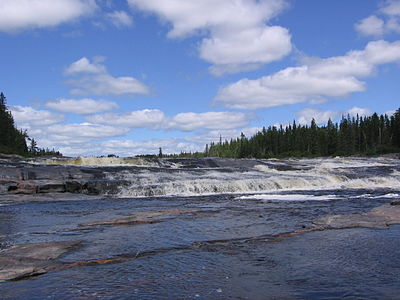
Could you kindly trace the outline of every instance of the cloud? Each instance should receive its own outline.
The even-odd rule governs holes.
[[[254,126],[254,128],[244,128],[240,130],[217,130],[208,132],[204,134],[184,137],[180,138],[160,139],[155,139],[147,141],[117,140],[112,140],[101,143],[102,155],[113,153],[122,156],[133,156],[139,154],[158,154],[160,147],[164,154],[172,153],[189,152],[204,151],[206,144],[211,144],[211,142],[218,143],[221,136],[223,141],[238,138],[242,132],[248,137],[252,136],[262,129]]]
[[[155,109],[146,109],[144,110],[134,111],[120,114],[112,113],[90,116],[85,119],[89,122],[99,124],[103,124],[119,126],[125,126],[131,128],[143,128],[147,127],[152,129],[177,130],[185,131],[206,130],[224,130],[242,127],[248,125],[250,121],[255,116],[252,114],[234,112],[216,112],[194,113],[190,112],[186,113],[180,113],[172,117],[167,117],[162,111]]]
[[[389,117],[395,114],[396,112],[396,110],[392,110],[384,112],[384,114],[388,115]]]
[[[372,15],[363,19],[355,24],[356,31],[365,36],[381,37],[386,34],[395,33],[400,33],[400,0],[388,0],[384,1],[382,7],[376,12],[381,16]]]
[[[191,131],[199,129],[215,130],[232,129],[247,126],[253,116],[252,114],[248,114],[236,112],[217,112],[195,113],[189,112],[187,113],[180,113],[169,119],[167,123],[167,128],[172,129],[176,129],[184,131]]]
[[[357,107],[352,108],[344,111],[325,111],[317,109],[309,108],[304,109],[296,114],[298,117],[297,122],[302,125],[309,125],[313,118],[317,124],[326,124],[330,118],[333,122],[341,116],[347,117],[348,115],[351,117],[356,117],[357,115],[360,117],[369,116],[373,114],[373,113],[370,109]]]
[[[222,141],[239,138],[242,132],[246,137],[250,137],[254,135],[263,129],[259,127],[247,127],[245,128],[236,129],[222,130],[213,130],[208,132],[204,134],[187,137],[186,140],[190,142],[196,143],[203,146],[203,147],[207,144],[211,144],[212,142],[217,143],[222,139]]]
[[[13,33],[28,29],[52,27],[75,20],[81,17],[87,16],[93,13],[97,8],[96,2],[93,0],[2,0],[0,3],[0,32]]]
[[[363,35],[370,36],[375,36],[379,37],[383,35],[385,30],[385,22],[381,19],[374,15],[372,15],[362,20],[358,23],[355,26],[356,30]]]
[[[24,128],[29,128],[39,126],[46,126],[61,122],[64,120],[64,116],[59,114],[55,114],[48,111],[42,110],[36,110],[30,107],[24,106],[9,106],[14,119],[18,126]]]
[[[121,136],[127,133],[130,129],[95,124],[85,123],[79,124],[60,124],[49,126],[46,130],[48,134],[52,134],[57,135],[59,139],[70,138],[68,139],[82,138],[91,140],[92,139],[98,139],[110,137]]]
[[[266,108],[304,102],[318,102],[327,97],[343,97],[355,92],[361,92],[365,90],[365,83],[358,79],[372,75],[376,68],[380,65],[389,63],[400,62],[400,41],[391,43],[381,40],[368,43],[364,50],[358,51],[350,51],[344,56],[333,57],[324,59],[314,58],[304,60],[304,66],[286,68],[276,73],[253,80],[243,79],[224,87],[220,88],[214,101],[230,108],[245,109],[251,109]]]
[[[341,114],[344,116],[350,115],[352,117],[356,117],[357,115],[361,117],[362,116],[369,116],[373,114],[373,113],[370,109],[357,107],[354,107],[348,110]]]
[[[380,12],[389,16],[400,16],[400,1],[398,0],[387,0],[384,5],[380,8]]]
[[[205,36],[199,46],[199,54],[201,58],[213,64],[209,71],[216,75],[251,70],[259,67],[264,64],[282,59],[291,52],[291,37],[287,29],[279,26],[266,25],[274,17],[283,11],[287,6],[285,0],[239,0],[235,1],[227,0],[216,1],[212,0],[191,1],[181,0],[127,0],[132,7],[158,15],[161,19],[171,23],[172,27],[167,36],[171,38],[183,38],[196,35]]]
[[[71,91],[72,94],[77,95],[109,95],[113,96],[132,95],[142,94],[143,95],[149,94],[149,89],[146,85],[135,78],[126,76],[124,77],[114,77],[107,72],[106,67],[99,62],[91,62],[85,57],[83,57],[66,68],[64,74],[68,76],[73,76],[77,77],[67,81],[67,83],[74,87]]]
[[[159,125],[165,122],[165,116],[163,112],[155,109],[152,110],[148,109],[143,110],[135,111],[120,114],[112,113],[90,116],[85,119],[91,123],[112,125],[121,126],[125,126],[131,128],[135,128],[154,127]]]
[[[133,22],[132,17],[125,12],[123,11],[115,11],[111,13],[109,13],[106,15],[108,19],[114,26],[119,27],[129,27],[133,25]]]
[[[40,147],[54,148],[56,149],[65,155],[80,155],[89,154],[94,155],[100,153],[102,149],[100,144],[98,142],[106,138],[111,138],[123,136],[129,131],[129,129],[110,126],[97,125],[86,123],[82,123],[80,124],[57,124],[39,128],[35,128],[32,130],[28,130],[28,134],[38,140]]]
[[[102,144],[102,150],[103,154],[107,154],[111,153],[122,156],[132,156],[140,154],[158,154],[160,148],[162,148],[162,152],[165,154],[170,154],[174,153],[203,151],[205,146],[194,143],[189,142],[185,139],[172,138],[170,139],[158,139],[146,141],[137,142],[130,140],[117,140],[107,141]]]
[[[118,137],[124,135],[130,131],[130,128],[87,123],[73,124],[61,124],[64,120],[64,116],[60,114],[56,114],[45,110],[37,110],[31,107],[25,106],[9,106],[11,112],[18,127],[24,129],[28,129],[28,135],[36,139],[40,142],[40,147],[47,147],[51,148],[55,147],[59,150],[61,146],[79,145],[77,147],[86,148],[85,143],[112,137]],[[64,105],[61,101],[60,106]],[[75,101],[80,102],[77,100],[70,100]]]
[[[85,114],[90,114],[104,112],[120,108],[119,107],[118,104],[114,102],[100,100],[86,99],[77,100],[71,99],[58,99],[46,102],[46,107],[62,112],[66,113]]]
[[[92,63],[85,57],[82,58],[74,62],[69,66],[66,69],[64,73],[66,75],[73,75],[85,73],[99,74],[106,73],[106,69],[103,65],[96,63]]]
[[[317,109],[307,108],[297,113],[298,117],[298,121],[297,122],[302,125],[307,125],[311,123],[312,119],[314,119],[315,120],[317,124],[323,124],[327,123],[329,119],[334,120],[340,115],[340,113],[336,111],[322,111]]]

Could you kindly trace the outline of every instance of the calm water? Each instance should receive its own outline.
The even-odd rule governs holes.
[[[0,283],[0,299],[398,299],[400,294],[400,226],[392,226],[389,230],[359,229],[335,230],[312,232],[286,238],[275,238],[279,234],[312,226],[313,219],[329,215],[359,213],[399,198],[400,188],[398,175],[399,167],[396,160],[347,160],[336,162],[327,160],[275,161],[262,164],[255,163],[235,166],[169,168],[137,167],[108,170],[107,180],[130,180],[115,194],[101,195],[83,200],[71,195],[69,201],[34,201],[35,199],[11,202],[3,195],[0,202],[0,241],[3,248],[18,244],[52,241],[82,241],[81,247],[63,256],[61,262],[76,262],[100,259],[129,258],[129,260],[105,264],[89,264],[52,272],[26,280],[5,282]],[[175,216],[166,216],[160,223],[123,226],[80,226],[85,223],[121,218],[136,212],[168,209],[184,209],[190,212]],[[148,191],[159,196],[137,197],[140,193]]]

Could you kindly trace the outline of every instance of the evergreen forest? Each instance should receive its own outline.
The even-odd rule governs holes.
[[[10,111],[7,106],[6,99],[5,95],[1,91],[0,96],[0,153],[7,154],[16,154],[24,156],[41,156],[48,155],[57,156],[61,155],[58,151],[41,148],[37,147],[37,143],[34,139],[29,137],[26,131],[20,130],[16,128],[13,117]],[[30,143],[27,146],[27,140]]]
[[[318,126],[313,119],[310,125],[299,125],[294,121],[291,125],[284,127],[281,125],[280,127],[272,126],[264,128],[253,136],[248,138],[242,133],[240,137],[223,142],[221,138],[220,143],[212,143],[206,146],[205,155],[232,158],[262,158],[285,157],[307,157],[330,156],[371,155],[400,152],[400,108],[393,116],[379,115],[375,113],[372,116],[358,117],[343,116],[339,123],[333,123],[330,119],[325,126]]]

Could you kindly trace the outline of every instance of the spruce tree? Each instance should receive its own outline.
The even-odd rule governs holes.
[[[26,155],[28,151],[25,139],[26,137],[26,132],[20,131],[15,127],[14,120],[11,113],[8,109],[6,103],[6,99],[5,95],[1,92],[0,95],[0,152],[10,154],[15,154]]]

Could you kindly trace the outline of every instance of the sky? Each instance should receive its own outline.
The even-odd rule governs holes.
[[[7,104],[19,129],[26,129],[41,147],[55,148],[68,156],[158,154],[160,146],[164,154],[204,150],[206,143],[238,137],[242,131],[248,138],[263,127],[285,125],[294,122],[309,124],[313,117],[321,126],[330,119],[337,121],[344,115],[393,114],[400,106],[400,0],[128,0],[0,0],[0,90],[7,96]]]

